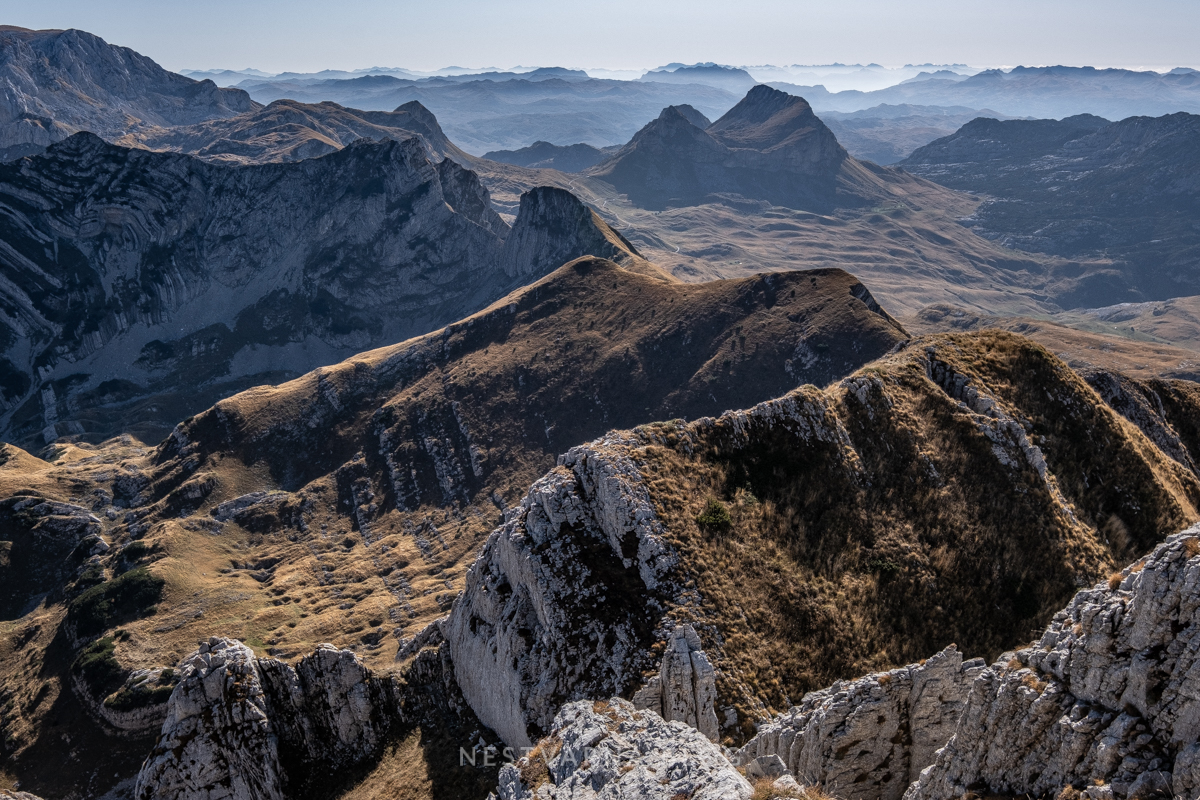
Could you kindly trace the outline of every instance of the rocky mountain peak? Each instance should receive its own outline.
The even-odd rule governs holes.
[[[79,130],[90,130],[102,136],[115,137],[142,126],[186,125],[209,119],[233,116],[259,107],[244,90],[217,87],[212,81],[198,81],[167,71],[148,58],[128,48],[111,45],[95,35],[79,30],[29,30],[9,27],[0,31],[0,152],[10,157],[32,151]]]
[[[807,101],[764,85],[757,85],[742,100],[708,128],[710,134],[730,147],[751,149],[767,152],[777,148],[790,150],[800,148],[811,151],[818,157],[814,159],[831,168],[848,156],[834,135],[816,115]]]
[[[677,116],[682,118],[689,123],[702,130],[708,127],[712,122],[695,108],[687,104],[667,106],[660,114],[658,119],[663,120],[673,119]]]
[[[511,277],[541,274],[583,254],[606,258],[618,263],[642,259],[633,245],[570,192],[556,187],[545,186],[534,188],[522,195],[517,220],[506,243],[504,270]]]

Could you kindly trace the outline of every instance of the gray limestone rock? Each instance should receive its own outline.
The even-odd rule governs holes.
[[[719,739],[719,727],[715,708],[716,694],[715,671],[709,659],[702,649],[699,637],[692,626],[684,624],[675,628],[669,637],[659,674],[634,694],[632,701],[636,708],[654,711],[668,721],[681,721],[698,730],[712,741]]]
[[[1200,791],[1196,746],[1200,736],[1200,598],[1200,526],[1171,537],[1148,556],[1101,585],[1079,592],[1065,610],[1058,613],[1037,643],[984,671],[974,684],[952,738],[906,794],[906,800],[942,800],[960,796],[972,786],[997,794],[1054,794],[1066,787],[1101,787],[1119,799],[1167,794],[1194,799]]]
[[[762,726],[756,736],[738,752],[739,763],[752,764],[757,759],[779,757],[787,769],[803,784],[820,784],[826,791],[849,800],[896,800],[932,759],[935,751],[949,739],[974,679],[985,667],[981,659],[965,662],[953,645],[924,662],[846,682],[806,695],[798,706]]]
[[[631,689],[647,665],[652,628],[661,611],[655,593],[677,559],[662,539],[662,529],[636,467],[620,447],[609,447],[608,438],[574,448],[560,458],[559,466],[534,484],[516,513],[489,538],[443,628],[452,653],[458,685],[477,716],[512,746],[526,746],[548,729],[563,700],[616,695]]]
[[[308,787],[372,757],[395,725],[404,722],[400,687],[393,679],[373,677],[352,652],[324,645],[293,667],[274,659],[257,659],[249,648],[235,640],[212,638],[181,664],[181,680],[171,696],[159,740],[139,774],[134,796],[140,800],[278,800],[304,793]]]
[[[584,701],[567,704],[555,718],[550,736],[540,741],[536,749],[518,763],[502,768],[498,793],[500,800],[617,800],[623,798],[662,800],[684,797],[694,800],[747,800],[754,790],[716,746],[694,729],[679,722],[666,722],[651,711],[639,710],[626,700],[614,699],[607,702]]]

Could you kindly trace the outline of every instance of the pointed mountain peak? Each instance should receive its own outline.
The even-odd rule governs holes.
[[[708,132],[730,147],[745,148],[764,151],[785,144],[793,144],[812,135],[823,140],[828,139],[845,157],[845,152],[836,142],[834,135],[814,113],[809,103],[801,97],[788,94],[765,85],[757,85],[742,100],[708,128]]]

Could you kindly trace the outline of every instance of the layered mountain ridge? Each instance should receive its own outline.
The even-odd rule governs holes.
[[[77,30],[36,31],[6,25],[0,28],[0,77],[4,85],[0,100],[0,161],[37,151],[84,129],[106,138],[117,138],[132,130],[175,125],[187,125],[210,119],[231,117],[260,107],[242,89],[218,88],[211,80],[197,81],[165,70],[150,59],[130,49],[111,45],[93,34]]]
[[[0,166],[0,202],[3,206],[5,289],[2,429],[13,441],[83,434],[97,441],[116,429],[143,430],[153,439],[178,420],[251,383],[283,380],[371,347],[399,341],[467,315],[514,288],[584,254],[633,259],[637,252],[573,197],[555,188],[535,189],[522,201],[528,212],[513,230],[498,217],[477,177],[450,159],[433,162],[424,139],[357,141],[325,157],[294,163],[238,167],[108,145],[90,134],[77,134],[39,156]]]

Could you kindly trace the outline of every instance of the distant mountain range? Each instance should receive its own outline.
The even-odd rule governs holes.
[[[1166,74],[1147,71],[1056,66],[1052,67],[1017,67],[1009,71],[987,70],[964,79],[930,74],[926,78],[868,92],[856,91],[829,92],[822,86],[772,82],[777,88],[805,96],[817,110],[851,112],[883,104],[957,106],[994,109],[1000,113],[1018,117],[1057,118],[1086,113],[1117,119],[1137,115],[1158,115],[1180,111],[1200,112],[1200,74],[1193,70],[1176,70]]]
[[[390,112],[380,111],[367,112],[342,107],[330,102],[311,105],[289,100],[279,100],[237,116],[182,126],[130,133],[115,139],[118,144],[161,151],[187,153],[209,160],[236,163],[288,162],[317,157],[336,151],[359,139],[391,139],[397,141],[418,137],[425,145],[430,158],[436,161],[449,157],[465,165],[472,159],[448,139],[434,116],[417,101],[409,102]]]
[[[1056,294],[1066,306],[1099,306],[1200,294],[1200,234],[1195,223],[1200,206],[1200,115],[1180,113],[1155,118],[1135,116],[1115,123],[1088,114],[1060,120],[1002,121],[982,118],[970,122],[953,135],[920,148],[900,164],[907,170],[953,188],[974,192],[988,199],[965,223],[980,234],[1016,248],[1070,258],[1097,258],[1111,262],[1107,268],[1062,277]]]

